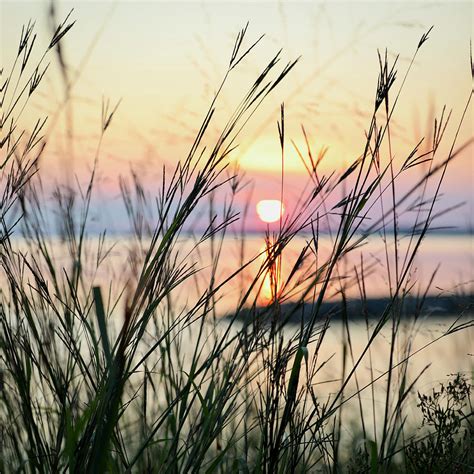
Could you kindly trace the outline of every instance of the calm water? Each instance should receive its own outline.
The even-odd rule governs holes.
[[[265,243],[263,235],[248,235],[243,243],[238,237],[229,234],[223,241],[205,242],[195,249],[195,240],[188,236],[180,238],[174,250],[177,263],[191,265],[197,270],[197,274],[175,290],[176,301],[191,303],[208,287],[211,276],[214,272],[216,286],[234,273],[242,262],[253,262],[226,284],[219,294],[218,312],[225,313],[235,308],[241,294],[248,288],[265,258]],[[411,287],[414,294],[427,292],[431,295],[474,294],[474,239],[469,235],[434,235],[426,236],[405,280],[405,287]],[[401,237],[396,255],[393,237],[388,236],[389,243],[385,246],[381,236],[373,236],[342,259],[333,274],[336,278],[328,290],[326,298],[333,298],[343,286],[348,297],[360,298],[360,287],[357,283],[363,270],[365,277],[365,291],[368,298],[388,296],[395,284],[396,266],[400,275],[405,265],[407,252],[415,244],[407,237]],[[98,239],[92,238],[85,244],[83,255],[83,268],[85,275],[97,285],[111,286],[118,292],[126,282],[135,279],[139,266],[130,263],[143,257],[146,243],[140,245],[131,238],[109,237],[98,253]],[[298,236],[291,241],[282,253],[280,284],[287,279],[307,241],[304,236]],[[66,246],[57,240],[52,240],[50,249],[58,269],[71,269],[71,263]],[[317,267],[325,264],[333,245],[329,236],[323,234],[319,240]],[[251,296],[260,304],[266,304],[270,298],[269,277],[261,278],[261,290],[253,292]],[[291,281],[304,280],[303,275],[314,271],[317,261],[309,250],[308,258]],[[296,299],[300,293],[296,289],[284,292],[286,300]],[[16,245],[23,250],[28,251],[24,241],[17,241]],[[97,260],[101,263],[97,269]]]
[[[474,371],[474,329],[470,328],[442,337],[456,320],[452,317],[445,318],[420,321],[416,326],[405,322],[397,335],[394,354],[394,368],[390,387],[387,382],[387,373],[391,348],[390,327],[385,327],[372,344],[369,351],[362,359],[338,403],[343,401],[343,411],[338,413],[342,417],[342,438],[348,442],[353,439],[361,441],[361,409],[368,436],[373,439],[374,432],[380,432],[383,422],[387,394],[389,390],[389,414],[393,410],[397,401],[398,393],[405,363],[399,364],[409,356],[406,365],[406,388],[419,377],[404,403],[404,414],[408,431],[420,429],[422,417],[418,404],[418,393],[427,394],[433,389],[453,378],[454,374],[463,373],[471,384]],[[311,379],[320,403],[332,402],[344,379],[344,370],[347,375],[361,355],[367,343],[368,333],[364,323],[353,322],[348,325],[353,349],[347,349],[345,369],[343,367],[343,343],[347,341],[342,323],[334,320],[325,336],[317,356],[318,371]],[[308,347],[310,366],[315,356],[315,342]],[[305,372],[303,368],[302,376],[304,380]],[[356,394],[360,391],[360,397]]]
[[[474,369],[474,329],[470,328],[442,337],[459,315],[442,318],[424,317],[415,323],[405,320],[398,332],[395,347],[395,363],[400,362],[409,354],[408,371],[410,381],[425,370],[416,387],[421,392],[428,391],[439,382],[446,381],[449,375],[461,371],[471,377]],[[435,270],[439,268],[428,292],[433,295],[458,293],[473,294],[474,268],[473,241],[470,236],[456,235],[448,236],[437,235],[426,237],[408,278],[415,291],[425,291]],[[265,251],[264,236],[254,235],[247,237],[244,245],[236,238],[229,236],[221,244],[206,242],[198,252],[192,251],[194,243],[190,237],[182,238],[175,249],[177,260],[196,265],[200,270],[195,276],[176,290],[173,295],[174,306],[177,312],[192,305],[208,286],[215,255],[218,262],[215,272],[216,285],[232,274],[242,257],[245,261]],[[103,248],[111,251],[96,270],[98,240],[92,238],[85,247],[85,272],[88,277],[108,291],[110,285],[112,293],[120,291],[133,274],[133,265],[129,262],[140,257],[140,247],[131,239],[110,238]],[[368,297],[388,296],[390,286],[387,269],[387,255],[382,239],[376,235],[365,244],[348,255],[337,269],[349,296],[357,297],[359,293],[358,285],[354,283],[355,266],[359,273],[362,257],[366,278],[365,284]],[[361,396],[364,411],[371,415],[372,405],[378,413],[385,404],[386,389],[386,373],[391,347],[389,324],[376,339],[362,360],[356,373],[359,387],[369,384],[373,378],[381,377],[374,387],[365,389]],[[340,321],[332,321],[317,357],[317,364],[322,366],[313,381],[317,385],[319,395],[323,400],[332,396],[340,386],[343,367],[343,345],[348,340]],[[239,275],[220,293],[216,304],[218,316],[235,308],[243,289],[248,287],[264,257],[260,256]],[[373,328],[374,321],[368,328],[363,321],[351,321],[349,327],[352,349],[347,351],[346,370],[349,370],[362,353]],[[298,237],[285,249],[281,263],[283,280],[287,277],[306,242],[305,237]],[[58,268],[70,269],[70,262],[65,245],[54,241],[51,246]],[[319,264],[323,264],[330,252],[331,240],[325,235],[319,242]],[[419,415],[415,391],[406,403],[410,415],[415,420]],[[392,282],[394,278],[395,254],[393,246],[388,246],[388,258]],[[399,267],[402,267],[409,239],[402,239],[399,248]],[[261,305],[269,300],[264,279],[261,293],[252,295]],[[358,417],[358,399],[347,402],[349,417]],[[345,397],[350,397],[357,389],[355,377],[345,390]],[[191,346],[195,334],[191,326],[183,335]],[[342,283],[338,280],[331,286],[328,296],[334,295]],[[314,259],[302,267],[301,272],[315,264]],[[315,356],[314,344],[309,347],[310,358]],[[392,390],[397,390],[397,370]],[[18,246],[27,251],[25,242],[20,242]],[[289,337],[295,327],[286,329]]]

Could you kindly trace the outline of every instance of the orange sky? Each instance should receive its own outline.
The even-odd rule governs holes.
[[[249,20],[249,41],[265,33],[265,39],[232,77],[220,103],[218,117],[228,117],[264,65],[281,47],[284,62],[302,56],[298,65],[246,126],[233,158],[254,182],[254,200],[279,198],[281,161],[276,123],[281,102],[285,102],[288,144],[292,138],[302,148],[304,143],[300,127],[303,123],[316,151],[323,146],[330,147],[322,170],[341,169],[361,153],[372,107],[378,71],[377,50],[387,47],[390,55],[400,54],[399,77],[403,76],[421,35],[433,24],[434,29],[419,55],[402,93],[393,124],[395,155],[401,160],[427,131],[434,111],[438,114],[444,104],[453,109],[452,121],[447,134],[447,149],[472,86],[469,65],[469,43],[473,28],[472,2],[443,2],[436,4],[405,2],[216,2],[59,2],[59,19],[74,7],[72,18],[78,21],[69,33],[64,47],[72,83],[70,108],[75,139],[71,149],[65,135],[64,90],[53,58],[51,72],[24,121],[27,127],[39,115],[50,115],[50,140],[42,165],[54,176],[77,173],[81,176],[92,164],[99,133],[102,96],[115,100],[122,99],[118,112],[102,146],[100,168],[104,189],[117,189],[117,176],[135,168],[152,183],[158,177],[161,163],[173,164],[184,157],[225,70],[236,33]],[[40,44],[49,42],[46,2],[1,1],[1,41],[2,65],[9,65],[23,24],[31,17],[37,20]],[[455,218],[463,226],[472,224],[473,150],[472,145],[449,170],[444,190],[449,202],[468,201]],[[286,151],[285,169],[288,200],[298,194],[305,170],[290,144]],[[457,142],[461,144],[473,136],[472,106]],[[216,121],[214,131],[218,131],[220,122]]]

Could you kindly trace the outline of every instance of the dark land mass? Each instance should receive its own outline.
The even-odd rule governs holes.
[[[401,318],[434,318],[468,316],[474,314],[474,295],[458,295],[454,296],[429,296],[424,298],[406,297],[401,302]],[[329,317],[334,320],[346,318],[350,320],[380,319],[391,302],[390,298],[374,298],[363,301],[354,299],[346,300],[344,305],[342,300],[322,303],[319,313],[319,320]],[[250,321],[258,318],[259,322],[269,322],[277,313],[280,320],[290,324],[301,324],[301,321],[309,321],[314,308],[313,304],[303,303],[284,303],[277,307],[276,305],[260,306],[242,309],[237,319]],[[226,315],[227,319],[233,315]]]

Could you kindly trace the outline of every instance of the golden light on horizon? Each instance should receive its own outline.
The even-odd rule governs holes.
[[[262,222],[268,223],[272,223],[278,221],[283,215],[285,211],[284,204],[279,200],[262,200],[257,203],[256,208],[257,213]]]
[[[275,241],[265,239],[265,245],[259,249],[260,257],[260,261],[263,266],[268,264],[268,268],[263,277],[258,295],[258,302],[262,305],[267,305],[271,304],[279,299],[281,295],[282,285],[282,274],[285,263],[281,253],[275,255]]]

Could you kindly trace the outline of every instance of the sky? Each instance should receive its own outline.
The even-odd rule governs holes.
[[[98,172],[100,186],[98,203],[109,203],[114,221],[120,220],[119,177],[135,170],[151,191],[159,183],[162,164],[171,167],[184,158],[225,72],[237,32],[248,22],[248,44],[265,33],[263,40],[231,76],[220,101],[211,133],[217,134],[225,118],[229,117],[261,70],[281,48],[282,64],[300,57],[297,65],[245,126],[231,160],[245,175],[250,184],[240,200],[251,200],[250,221],[257,222],[254,204],[263,199],[280,199],[281,185],[281,157],[277,126],[281,103],[285,103],[287,144],[284,163],[285,207],[291,209],[301,192],[307,174],[291,142],[304,149],[303,124],[315,151],[328,146],[321,172],[341,171],[362,152],[373,103],[378,71],[377,50],[387,50],[390,60],[399,54],[397,90],[422,34],[435,25],[414,64],[401,93],[392,126],[395,161],[401,162],[423,135],[429,136],[434,115],[439,115],[444,104],[452,113],[441,154],[447,154],[472,86],[468,47],[473,29],[472,2],[253,2],[60,1],[57,5],[57,19],[64,18],[73,7],[71,18],[76,21],[62,45],[70,82],[68,106],[63,106],[66,93],[56,58],[53,54],[47,77],[23,118],[25,128],[31,127],[39,116],[48,116],[48,144],[41,162],[45,181],[54,182],[85,182],[93,164],[100,133],[101,107],[104,98],[121,104],[101,145]],[[36,21],[38,52],[48,44],[51,35],[47,1],[0,1],[2,67],[11,65],[22,27],[30,18]],[[466,148],[448,171],[442,191],[446,207],[465,201],[465,205],[444,217],[442,224],[470,228],[473,223],[473,145]],[[459,146],[473,137],[473,114],[471,105],[457,140]],[[400,184],[402,189],[421,176],[421,168]],[[72,128],[73,141],[67,137]]]

